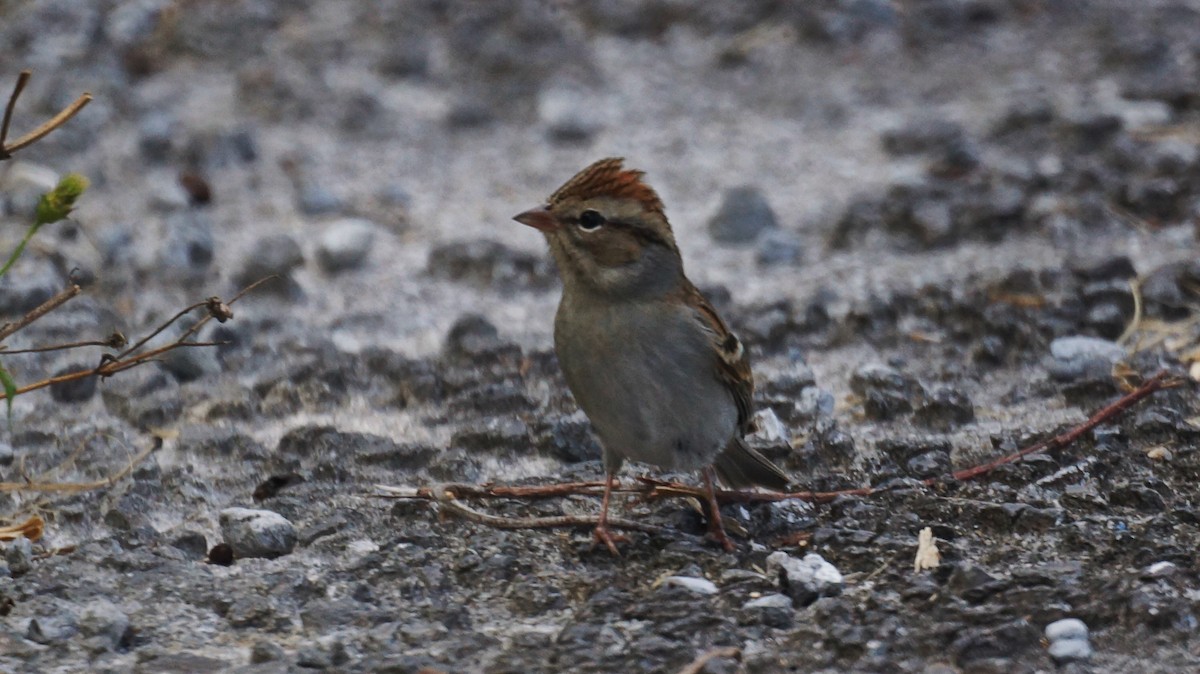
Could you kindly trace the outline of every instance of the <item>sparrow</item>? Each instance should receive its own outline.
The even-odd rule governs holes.
[[[753,378],[746,348],[685,274],[682,259],[660,197],[643,180],[644,172],[623,168],[623,158],[605,158],[583,169],[554,192],[544,205],[519,213],[514,219],[543,233],[562,279],[562,295],[554,321],[554,349],[569,388],[600,440],[606,476],[601,509],[593,538],[618,556],[617,542],[625,539],[608,529],[608,512],[615,476],[627,459],[669,470],[701,472],[707,494],[709,532],[728,552],[736,549],[722,525],[714,487],[714,477],[733,489],[760,486],[785,491],[790,478],[769,460],[745,444],[743,437],[753,430]]]

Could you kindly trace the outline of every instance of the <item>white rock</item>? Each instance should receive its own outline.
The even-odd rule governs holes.
[[[1051,643],[1047,652],[1054,661],[1061,664],[1067,662],[1088,660],[1092,655],[1093,651],[1088,641],[1084,639],[1062,639]]]
[[[800,560],[780,551],[769,554],[766,561],[768,571],[783,569],[789,584],[802,586],[811,591],[824,596],[838,594],[844,585],[843,577],[839,570],[816,553],[810,553]]]
[[[706,595],[715,595],[718,591],[717,586],[709,580],[701,578],[681,576],[672,576],[667,578],[663,581],[663,585],[681,587],[697,594]]]
[[[320,266],[327,272],[335,272],[357,268],[363,264],[370,253],[378,227],[372,221],[356,218],[346,218],[331,223],[321,235],[316,252],[316,258]]]
[[[757,430],[754,436],[768,442],[787,442],[789,438],[787,430],[783,423],[778,417],[773,410],[766,408],[758,411],[755,416],[755,421],[757,426]]]
[[[1087,625],[1081,620],[1074,618],[1068,618],[1056,621],[1047,625],[1044,630],[1044,634],[1047,640],[1053,642],[1061,640],[1087,640],[1089,636],[1089,631]]]

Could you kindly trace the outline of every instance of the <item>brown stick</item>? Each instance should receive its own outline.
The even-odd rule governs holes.
[[[566,528],[596,527],[600,518],[591,516],[565,516],[522,518],[511,518],[492,515],[471,508],[455,498],[450,492],[446,491],[444,497],[436,500],[440,505],[456,515],[470,521],[501,529]],[[615,528],[639,531],[652,534],[679,535],[675,531],[638,521],[609,517],[608,525]]]
[[[72,283],[65,288],[47,300],[14,323],[7,324],[0,329],[0,341],[1,341],[34,322],[79,294],[82,290],[79,285]]]
[[[2,122],[0,122],[0,157],[7,158],[7,153],[4,152],[6,142],[16,102],[31,77],[31,71],[25,70],[19,73],[18,77],[13,90],[6,105]]]
[[[1183,385],[1183,381],[1163,371],[1150,378],[1140,386],[1095,413],[1085,421],[1058,435],[1035,443],[1012,454],[969,468],[953,472],[950,477],[957,480],[974,479],[1035,452],[1066,447],[1096,427],[1115,418],[1145,398],[1159,391]],[[573,482],[547,485],[526,486],[446,484],[437,488],[457,498],[500,498],[535,499],[579,495],[600,496],[603,482]],[[883,490],[872,486],[826,492],[803,492],[780,493],[733,490],[718,490],[716,496],[721,503],[748,503],[799,500],[817,503],[826,503],[843,496],[869,497]],[[645,477],[638,477],[639,486],[616,488],[614,492],[640,495],[645,498],[685,497],[706,498],[706,491],[697,487]],[[381,487],[386,492],[373,495],[382,498],[407,498],[423,500],[439,500],[438,491],[433,488],[400,489]],[[921,481],[924,486],[934,486],[944,481],[944,477],[934,477]],[[585,523],[595,524],[595,518],[578,518],[581,526]],[[510,522],[521,521],[498,518]]]
[[[92,376],[107,377],[155,359],[165,353],[178,348],[219,346],[225,342],[190,342],[185,340],[202,325],[217,314],[228,317],[232,316],[228,306],[236,302],[271,276],[250,284],[225,304],[215,297],[196,303],[178,312],[154,330],[151,334],[116,356],[106,355],[96,368],[77,371],[49,378],[27,385],[16,390],[16,396],[56,384],[79,380]],[[140,354],[129,355],[188,313],[200,307],[209,307],[210,312],[173,342]],[[54,308],[42,309],[55,300],[53,298],[30,314],[42,311],[31,319],[28,315],[8,333],[14,332]],[[79,292],[78,286],[73,284],[74,292],[71,296]],[[8,396],[0,392],[0,401]],[[5,326],[6,331],[11,326]]]
[[[161,442],[154,442],[131,459],[126,466],[119,471],[105,478],[90,482],[63,483],[53,482],[0,482],[0,492],[81,492],[111,486],[131,473],[135,467],[151,453],[161,446]]]
[[[1029,454],[1040,451],[1063,448],[1073,443],[1086,433],[1103,423],[1116,417],[1143,399],[1161,390],[1182,386],[1183,381],[1173,378],[1167,371],[1161,371],[1138,387],[1095,413],[1084,422],[1061,434],[1034,444],[1015,453],[984,464],[952,473],[952,477],[957,480],[970,480],[985,474],[1001,466],[1015,461]],[[937,477],[924,481],[930,486],[940,481]]]
[[[31,71],[25,70],[18,75],[17,81],[6,105],[3,118],[0,122],[0,160],[11,158],[12,153],[36,142],[67,122],[93,99],[89,92],[81,95],[73,102],[50,119],[10,144],[6,144],[8,134],[16,103],[23,90],[31,77]]]
[[[73,102],[54,116],[30,132],[5,147],[4,151],[9,157],[13,153],[38,141],[64,124],[91,102],[92,96],[88,93],[84,93]]]

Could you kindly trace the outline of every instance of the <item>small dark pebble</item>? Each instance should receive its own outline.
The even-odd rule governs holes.
[[[275,475],[268,478],[259,484],[255,489],[252,496],[254,501],[259,502],[273,497],[277,495],[283,490],[291,486],[306,482],[304,478],[298,474],[292,473],[283,475]]]
[[[219,543],[208,551],[207,559],[208,563],[223,566],[231,566],[234,561],[234,556],[232,547],[226,543]]]

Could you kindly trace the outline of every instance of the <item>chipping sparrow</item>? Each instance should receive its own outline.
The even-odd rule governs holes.
[[[514,219],[544,233],[563,279],[563,292],[555,320],[555,349],[570,390],[591,422],[601,442],[607,475],[601,513],[594,537],[617,555],[616,541],[622,538],[608,530],[607,515],[615,475],[626,458],[676,470],[701,469],[708,494],[711,534],[728,550],[735,549],[721,523],[713,486],[713,472],[727,485],[737,488],[759,485],[778,490],[787,488],[788,476],[741,440],[751,427],[753,380],[745,348],[684,273],[681,257],[659,196],[642,181],[643,172],[623,169],[620,157],[600,160],[571,178],[550,197],[545,205],[516,215]]]

